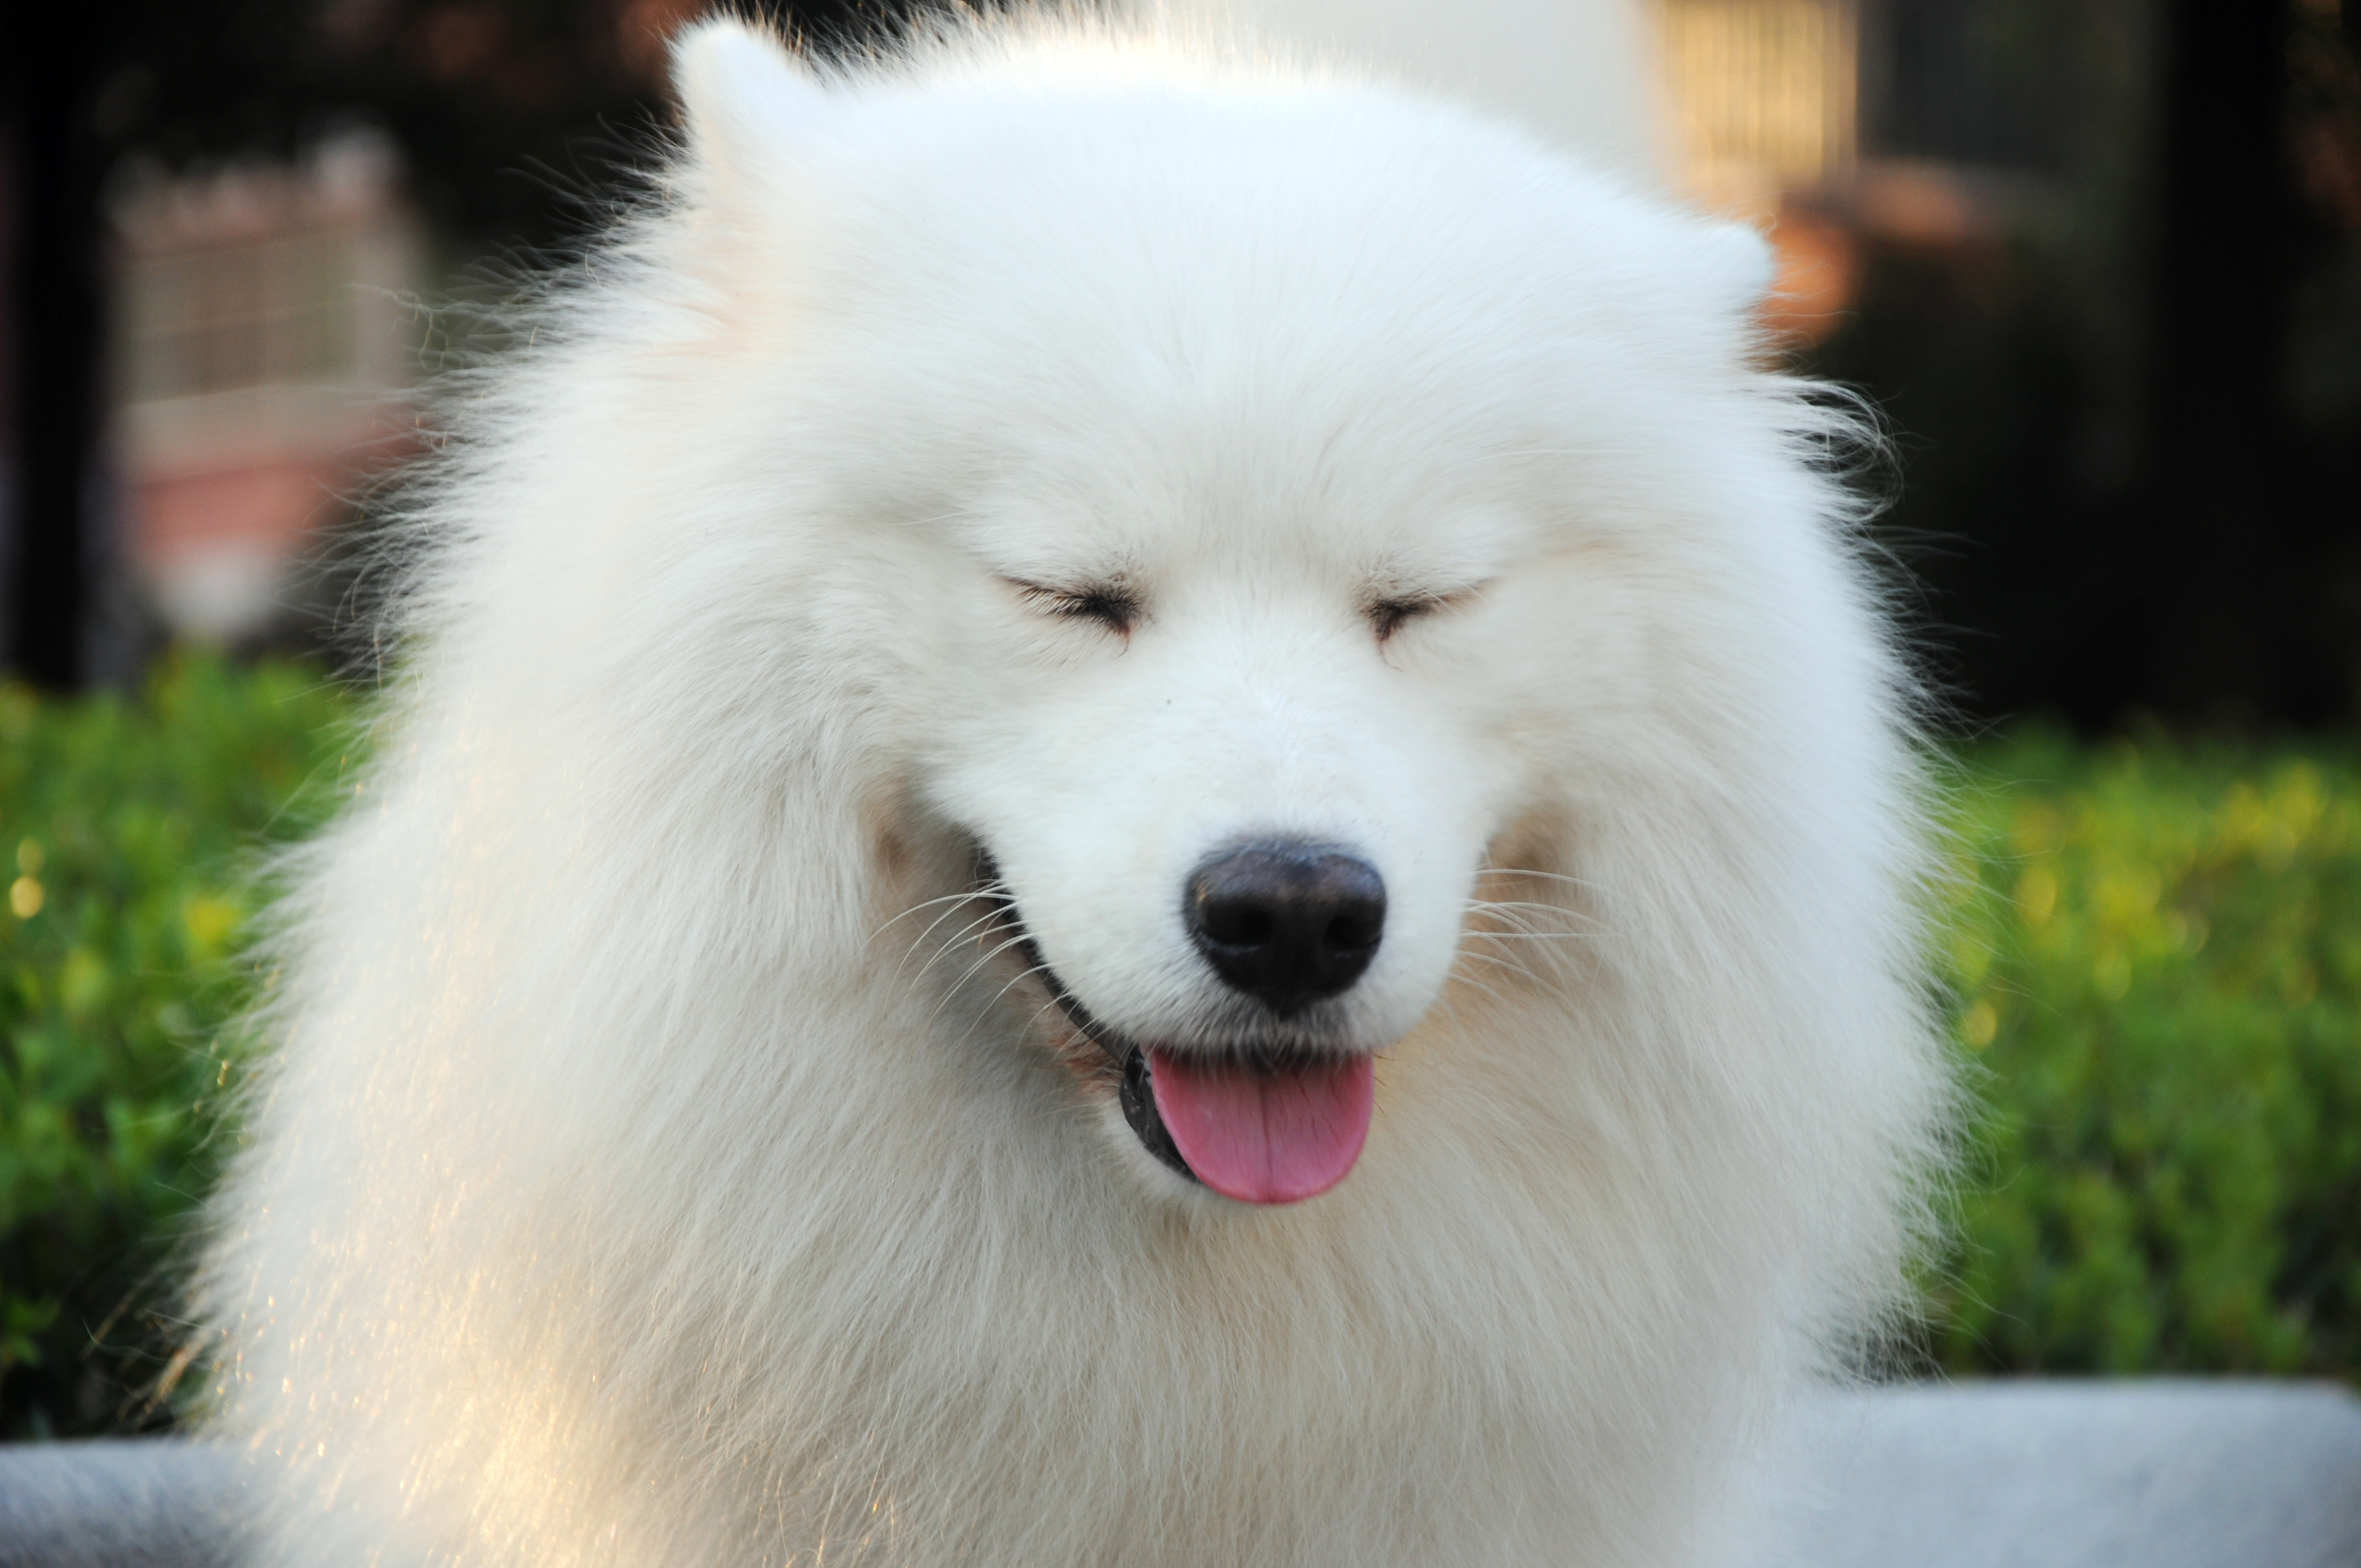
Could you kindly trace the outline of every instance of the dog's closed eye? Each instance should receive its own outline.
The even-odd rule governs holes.
[[[1455,606],[1468,598],[1476,590],[1470,589],[1458,592],[1400,594],[1373,599],[1367,608],[1367,614],[1379,643],[1387,642],[1403,625],[1412,620]]]
[[[1378,600],[1370,606],[1367,613],[1379,642],[1388,641],[1403,624],[1419,616],[1431,612],[1442,603],[1441,599],[1422,598],[1397,598]]]
[[[1006,579],[1027,603],[1047,613],[1063,619],[1092,620],[1119,633],[1129,633],[1141,615],[1141,601],[1137,592],[1118,585],[1097,585],[1067,588],[1011,578]]]

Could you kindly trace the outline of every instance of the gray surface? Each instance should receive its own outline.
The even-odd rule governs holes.
[[[225,1504],[233,1492],[227,1456],[196,1444],[152,1439],[0,1447],[0,1568],[225,1568],[236,1556],[236,1540]]]
[[[1805,1472],[1796,1568],[2361,1568],[2361,1398],[2326,1385],[2159,1381],[2111,1383],[2013,1383],[1884,1390],[1832,1398],[1817,1414]],[[235,1495],[225,1457],[191,1443],[151,1441],[0,1448],[0,1568],[223,1568],[236,1553],[226,1501]]]
[[[2361,1398],[2334,1385],[2160,1379],[2105,1383],[2032,1382],[1886,1389],[1832,1399],[1821,1415],[1812,1466],[1820,1497],[1795,1563],[1814,1568],[2361,1568]]]

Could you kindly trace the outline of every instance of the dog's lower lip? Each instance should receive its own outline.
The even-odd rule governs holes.
[[[1014,933],[1017,952],[1028,972],[1039,975],[1056,1005],[1076,1030],[1104,1051],[1116,1069],[1118,1104],[1126,1123],[1149,1155],[1191,1182],[1199,1180],[1161,1120],[1152,1083],[1149,1056],[1140,1044],[1100,1024],[1049,966],[1027,929],[1013,899],[999,894],[1000,917]]]

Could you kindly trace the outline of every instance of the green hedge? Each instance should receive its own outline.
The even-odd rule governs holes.
[[[165,662],[138,698],[43,702],[20,686],[0,686],[0,880],[8,885],[0,920],[0,1436],[19,1437],[139,1426],[166,1413],[157,1395],[177,1381],[168,1280],[173,1240],[219,1155],[208,1121],[232,1075],[217,1037],[255,981],[236,960],[255,898],[252,875],[268,843],[304,833],[319,819],[348,738],[347,704],[312,670],[282,663],[248,670],[192,655]]]
[[[1954,797],[1960,826],[1949,948],[1960,1051],[1984,1109],[1969,1135],[1953,1254],[1930,1274],[1932,1356],[1952,1371],[2296,1370],[2361,1377],[2361,762],[2342,748],[2192,748],[2161,738],[2095,747],[2033,731],[1962,751]],[[0,1436],[93,1431],[170,1419],[172,1245],[221,1152],[210,1122],[236,1065],[219,1033],[259,981],[238,966],[261,851],[317,824],[353,755],[349,702],[306,668],[183,656],[166,663],[139,698],[42,702],[20,688],[0,688],[0,875],[11,883],[0,935]]]
[[[1959,1033],[1986,1108],[1971,1143],[1957,1254],[1934,1292],[1938,1357],[1955,1371],[2242,1371],[2361,1376],[2361,768],[2350,749],[2189,747],[2158,737],[2091,748],[2036,732],[1970,751],[1960,795],[1963,838],[1951,947]]]

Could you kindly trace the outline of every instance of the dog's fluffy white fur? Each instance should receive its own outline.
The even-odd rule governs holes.
[[[1842,422],[1762,363],[1752,317],[1770,272],[1762,241],[1598,179],[1505,127],[1395,92],[1039,20],[969,26],[830,79],[737,23],[702,25],[677,47],[686,145],[648,210],[533,304],[520,350],[468,389],[417,517],[429,535],[371,774],[289,900],[268,1070],[201,1287],[220,1341],[216,1431],[252,1453],[271,1565],[1656,1564],[1706,1560],[1748,1532],[1738,1501],[1795,1394],[1892,1310],[1945,1093],[1917,971],[1927,850],[1898,661],[1825,455]],[[975,880],[986,866],[1074,995],[1132,1036],[1211,1039],[1238,1025],[1180,928],[1180,882],[1210,847],[1267,830],[1348,843],[1385,874],[1389,925],[1369,974],[1317,1020],[1345,1048],[1379,1051],[1377,1118],[1356,1170],[1325,1197],[1262,1208],[1215,1198],[1152,1159]],[[1125,596],[1128,630],[1088,613],[1098,592]]]

